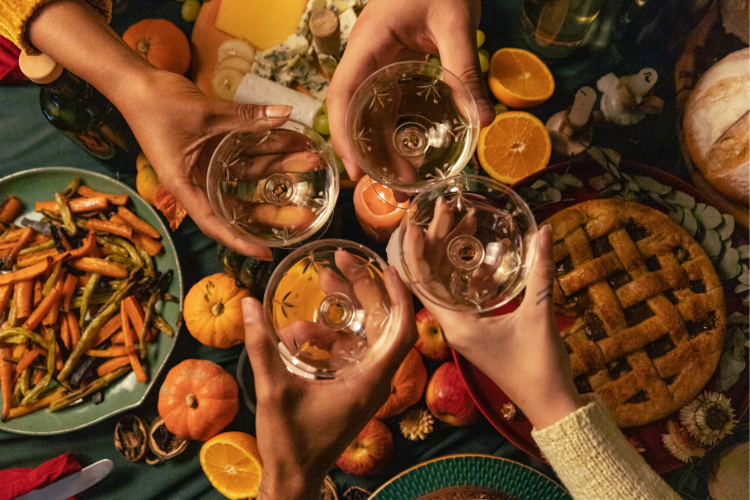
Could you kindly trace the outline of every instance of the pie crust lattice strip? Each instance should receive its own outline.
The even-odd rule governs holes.
[[[718,276],[702,247],[680,226],[663,213],[640,204],[611,199],[584,202],[560,211],[545,221],[553,227],[553,253],[557,269],[554,282],[553,297],[557,309],[576,316],[574,324],[561,332],[570,357],[577,388],[582,393],[597,392],[621,428],[639,426],[670,415],[697,395],[713,374],[720,358],[726,323],[724,293]]]

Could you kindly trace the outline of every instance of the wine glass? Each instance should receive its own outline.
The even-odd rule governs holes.
[[[339,239],[323,239],[305,244],[288,255],[273,272],[265,292],[264,301],[265,319],[273,341],[289,370],[302,377],[320,379],[343,378],[358,372],[380,357],[394,341],[399,318],[387,293],[383,279],[384,261],[373,251],[358,243]]]
[[[415,196],[389,246],[389,261],[400,267],[404,278],[416,294],[440,306],[461,312],[488,313],[507,303],[523,289],[536,261],[538,252],[537,228],[533,215],[524,201],[510,188],[490,178],[471,175],[458,175],[435,184],[432,189]]]
[[[319,134],[302,123],[286,117],[262,117],[254,120],[236,129],[223,138],[211,158],[207,174],[207,192],[213,211],[237,236],[250,242],[271,247],[285,247],[294,245],[324,230],[334,209],[339,190],[339,176],[333,151]]]
[[[470,159],[476,146],[479,129],[478,111],[474,99],[458,77],[436,64],[418,61],[402,61],[385,66],[371,75],[358,87],[348,105],[346,120],[346,130],[349,143],[358,163],[365,173],[382,185],[397,191],[413,194],[429,189],[434,183],[460,172]]]

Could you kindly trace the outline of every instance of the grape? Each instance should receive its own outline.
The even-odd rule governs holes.
[[[490,56],[489,51],[483,48],[480,48],[478,51],[478,53],[483,54],[489,59],[490,59]]]
[[[439,58],[434,56],[428,60],[429,63],[432,64],[439,66],[441,65],[441,62]]]
[[[201,7],[201,3],[197,0],[184,0],[184,2],[181,10],[181,14],[183,19],[188,22],[193,22],[197,17],[199,11]]]
[[[490,63],[488,58],[484,53],[480,52],[479,52],[478,56],[479,56],[480,63],[482,72],[485,73],[488,71]]]
[[[484,43],[485,39],[485,33],[481,30],[477,30],[477,48],[481,47]]]
[[[320,114],[314,119],[313,126],[314,130],[323,135],[330,135],[328,114]]]

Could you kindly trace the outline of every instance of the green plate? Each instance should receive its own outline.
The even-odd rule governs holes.
[[[568,500],[572,498],[561,486],[546,476],[531,468],[510,460],[494,456],[474,454],[460,454],[447,456],[428,461],[411,468],[396,476],[373,493],[369,500],[412,500],[446,487],[459,486],[469,486],[489,488],[512,496],[520,500]]]
[[[175,330],[175,336],[171,338],[163,334],[159,335],[158,342],[148,345],[149,383],[139,383],[132,372],[110,385],[105,391],[103,402],[96,404],[86,401],[64,410],[53,412],[45,409],[29,415],[0,423],[0,430],[21,434],[44,435],[60,434],[80,429],[137,406],[144,400],[171,352],[176,340],[178,330],[176,326],[179,311],[183,308],[182,276],[176,251],[168,229],[152,207],[145,203],[135,191],[123,184],[107,176],[85,170],[67,167],[44,167],[24,171],[0,179],[0,193],[17,196],[23,203],[29,218],[39,218],[33,210],[35,201],[54,200],[54,192],[63,190],[77,174],[83,184],[100,192],[129,195],[135,208],[133,212],[161,232],[164,249],[154,260],[156,268],[161,271],[174,269],[174,276],[168,292],[179,299],[179,304],[170,302],[162,304],[160,312],[163,317]]]

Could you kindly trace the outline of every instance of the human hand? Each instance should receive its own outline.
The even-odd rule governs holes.
[[[244,299],[243,304],[246,347],[255,377],[257,399],[256,432],[259,450],[263,461],[263,472],[258,499],[317,500],[319,488],[327,471],[363,427],[386,401],[390,391],[390,380],[417,339],[411,296],[391,267],[384,272],[385,285],[395,312],[400,318],[397,337],[383,357],[362,372],[345,379],[325,380],[304,379],[289,372],[275,348],[268,333],[261,304],[256,299]]]
[[[536,428],[541,429],[556,422],[582,405],[580,398],[574,384],[568,355],[565,349],[555,322],[552,307],[552,280],[555,270],[552,254],[550,226],[545,226],[538,232],[540,255],[526,286],[524,297],[519,307],[511,313],[499,316],[481,317],[467,313],[461,313],[438,306],[417,294],[429,311],[435,316],[442,328],[448,345],[457,351],[498,385],[513,402],[518,405]]]
[[[129,124],[141,147],[156,171],[162,185],[182,205],[204,234],[243,254],[263,260],[271,260],[271,251],[266,247],[249,243],[237,236],[214,215],[206,193],[206,174],[211,154],[225,134],[253,119],[268,116],[289,116],[292,107],[283,105],[267,106],[222,102],[206,96],[189,80],[179,75],[163,71],[145,71],[142,78],[127,91],[127,95],[118,94],[116,104]],[[263,214],[267,218],[276,219],[282,215],[275,212]],[[304,159],[298,158],[300,165],[306,166]]]
[[[372,0],[364,9],[355,24],[347,44],[347,49],[335,73],[327,94],[328,112],[332,144],[344,163],[348,174],[355,181],[363,175],[348,144],[345,129],[346,112],[350,99],[362,81],[379,68],[398,61],[423,59],[425,55],[439,53],[442,65],[461,79],[476,101],[482,126],[490,125],[496,114],[489,100],[478,57],[476,35],[480,14],[480,2],[476,0],[415,0],[408,2],[400,0]]]

